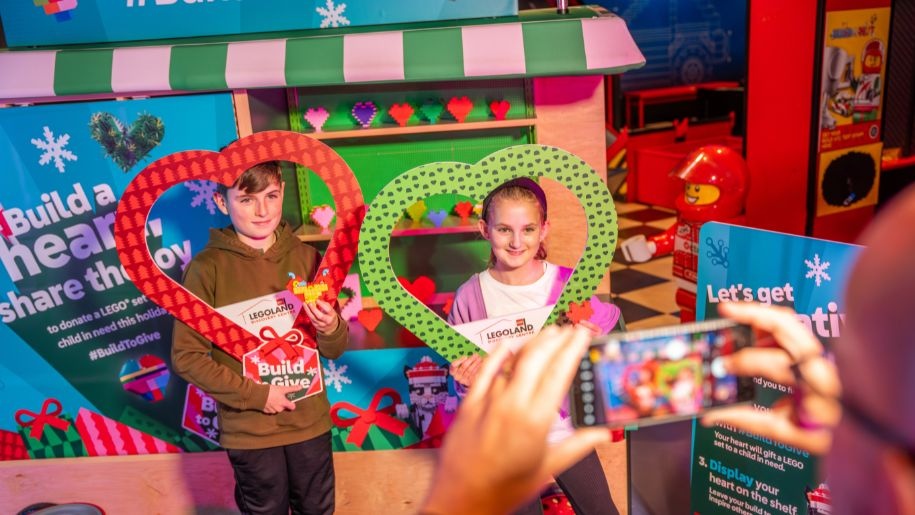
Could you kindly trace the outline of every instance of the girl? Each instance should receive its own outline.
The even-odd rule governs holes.
[[[449,324],[460,324],[539,308],[556,302],[573,270],[547,262],[543,242],[549,230],[546,196],[536,181],[528,178],[518,178],[502,184],[484,199],[479,227],[481,234],[492,245],[489,268],[473,276],[457,289],[448,320]],[[617,514],[597,453],[593,452],[555,478],[577,513],[594,514]],[[460,394],[472,384],[482,361],[478,354],[454,360],[450,368]],[[562,409],[550,430],[549,441],[555,443],[571,435],[573,431],[566,409]],[[539,496],[516,513],[539,515],[542,511]],[[601,331],[594,325],[585,320],[581,323],[597,334]]]

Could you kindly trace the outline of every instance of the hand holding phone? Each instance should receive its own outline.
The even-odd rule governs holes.
[[[710,408],[749,401],[756,395],[752,378],[735,376],[727,373],[720,358],[754,343],[751,327],[728,320],[714,320],[655,329],[622,333],[612,333],[594,340],[582,360],[572,385],[570,406],[575,426],[651,424],[692,417]]]

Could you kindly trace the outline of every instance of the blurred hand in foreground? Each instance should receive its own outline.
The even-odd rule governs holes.
[[[565,397],[582,356],[591,340],[591,332],[584,328],[550,326],[545,328],[513,356],[507,346],[502,346],[485,359],[446,437],[432,482],[432,486],[421,511],[426,514],[474,513],[479,514],[507,513],[534,497],[548,480],[581,459],[597,445],[611,441],[611,431],[606,428],[579,429],[569,438],[555,445],[547,444],[547,434]]]
[[[823,356],[823,347],[810,331],[798,321],[795,312],[787,308],[753,303],[724,303],[719,306],[719,313],[728,318],[751,325],[757,331],[757,346],[745,349],[725,358],[725,367],[729,372],[743,376],[756,376],[793,388],[793,394],[782,399],[767,411],[751,406],[738,406],[713,410],[702,417],[703,425],[725,424],[817,454],[824,454],[830,449],[833,431],[841,416],[839,398],[841,387],[837,371],[833,363]]]

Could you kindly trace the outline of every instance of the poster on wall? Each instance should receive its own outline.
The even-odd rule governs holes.
[[[622,92],[629,92],[654,88],[663,88],[717,81],[740,81],[746,78],[747,30],[748,0],[698,0],[684,1],[662,0],[595,0],[583,3],[600,5],[625,20],[634,40],[648,61],[643,68],[620,75]]]
[[[795,310],[799,320],[828,347],[840,336],[845,322],[843,293],[848,273],[861,247],[852,245],[712,222],[704,225],[700,234],[697,320],[717,318],[717,304],[726,301],[751,301],[789,307]],[[750,513],[829,514],[829,506],[823,506],[824,499],[828,499],[828,478],[820,476],[816,459],[805,451],[745,432],[722,426],[707,428],[696,424],[694,428],[691,473],[691,514]],[[765,409],[781,397],[791,394],[791,388],[756,378],[756,408]]]
[[[185,149],[219,149],[237,137],[231,95],[225,93],[146,99],[0,108],[0,157],[7,183],[0,190],[0,310],[3,359],[0,363],[0,435],[7,444],[0,459],[154,453],[213,448],[205,426],[206,398],[188,391],[187,384],[170,371],[169,356],[173,318],[139,292],[128,279],[117,256],[112,227],[120,194],[138,172],[157,158]],[[213,184],[194,181],[168,191],[154,206],[147,224],[147,239],[156,264],[169,276],[178,279],[186,262],[206,243],[209,227],[228,224],[212,202]],[[196,432],[182,429],[182,418],[188,413]]]
[[[826,5],[822,62],[818,149],[817,215],[819,216],[876,204],[877,199],[882,143],[881,124],[891,9],[889,0],[833,1]]]

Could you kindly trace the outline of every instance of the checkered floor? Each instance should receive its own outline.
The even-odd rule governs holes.
[[[619,306],[628,330],[647,328],[679,323],[679,309],[675,301],[676,286],[672,279],[672,256],[659,257],[644,263],[630,265],[623,260],[621,252],[617,251],[610,269],[611,297],[614,303]],[[615,201],[619,224],[619,242],[641,233],[648,236],[664,231],[676,222],[676,211],[639,204]]]

